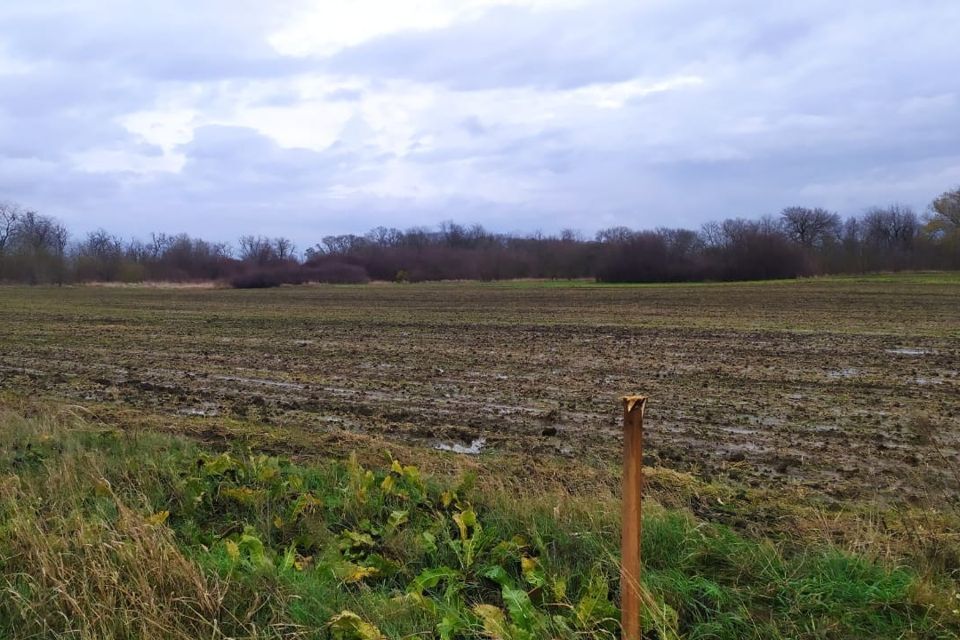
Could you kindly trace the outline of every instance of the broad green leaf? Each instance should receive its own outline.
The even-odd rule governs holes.
[[[446,613],[437,625],[437,632],[442,640],[453,640],[457,638],[462,637],[460,632],[464,631],[468,625],[459,614],[457,610],[453,610]]]
[[[282,572],[286,572],[295,568],[297,563],[296,560],[296,556],[295,545],[291,544],[285,551],[279,567]]]
[[[420,538],[422,542],[422,546],[425,551],[429,553],[435,553],[437,550],[436,538],[433,533],[427,531],[421,532]]]
[[[394,531],[409,521],[409,511],[403,510],[404,511],[397,510],[399,511],[393,511],[388,518],[387,525],[387,530]]]
[[[414,593],[422,594],[424,590],[435,588],[442,581],[457,581],[461,580],[461,573],[449,567],[442,566],[435,568],[427,569],[423,571],[410,583],[409,590]]]
[[[502,566],[494,565],[480,570],[480,575],[489,579],[495,582],[502,587],[506,585],[513,586],[513,580]]]
[[[501,593],[513,624],[521,630],[533,633],[541,627],[541,614],[536,610],[527,593],[521,589],[503,584]]]
[[[217,476],[222,475],[228,470],[236,468],[236,462],[226,452],[217,456],[213,457],[206,456],[201,459],[203,463],[203,473],[210,476]]]
[[[581,629],[587,629],[605,620],[617,617],[618,612],[615,606],[609,601],[607,581],[599,571],[594,571],[590,577],[587,587],[579,602],[574,606],[574,611],[578,625]]]

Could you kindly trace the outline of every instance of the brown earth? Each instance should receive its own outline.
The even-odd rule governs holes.
[[[943,274],[739,284],[632,286],[591,286],[584,283],[459,283],[341,287],[311,286],[262,291],[137,288],[0,288],[0,387],[8,401],[30,395],[81,405],[108,420],[112,416],[216,438],[248,437],[264,448],[276,447],[304,455],[324,455],[353,447],[480,450],[483,463],[495,467],[502,456],[517,479],[541,463],[576,472],[615,466],[621,445],[618,396],[636,392],[650,396],[646,424],[647,463],[760,488],[790,487],[826,496],[915,502],[956,494],[960,461],[960,276]]]

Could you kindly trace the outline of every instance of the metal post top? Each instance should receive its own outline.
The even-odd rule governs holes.
[[[639,395],[628,395],[621,398],[627,413],[632,412],[635,408],[643,410],[647,397]]]

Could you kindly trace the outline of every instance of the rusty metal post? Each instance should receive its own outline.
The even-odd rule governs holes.
[[[640,581],[641,501],[643,480],[642,461],[642,437],[643,415],[646,397],[640,396],[627,396],[622,398],[623,404],[624,452],[622,490],[621,592],[621,619],[623,640],[641,640],[639,585]]]

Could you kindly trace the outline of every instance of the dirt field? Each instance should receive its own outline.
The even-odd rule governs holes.
[[[648,465],[692,471],[706,479],[723,478],[754,487],[802,486],[819,495],[916,502],[956,490],[950,467],[960,459],[960,274],[825,279],[793,282],[701,285],[599,286],[577,283],[439,284],[299,287],[254,291],[171,288],[0,288],[0,389],[8,399],[30,395],[72,402],[103,416],[136,416],[161,428],[185,430],[211,438],[239,432],[259,439],[257,444],[319,455],[357,445],[449,448],[495,460],[498,453],[527,464],[556,459],[571,468],[612,466],[620,453],[618,396],[634,392],[650,395],[647,423]]]

